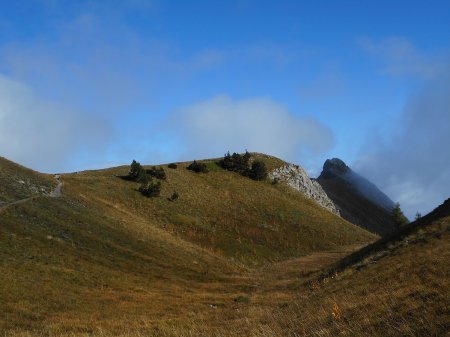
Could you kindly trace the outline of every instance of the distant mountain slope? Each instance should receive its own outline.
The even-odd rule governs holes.
[[[337,206],[343,218],[372,232],[381,235],[385,235],[396,228],[391,216],[391,211],[395,205],[393,201],[381,191],[372,183],[365,178],[352,171],[342,160],[336,158],[325,161],[321,175],[316,180],[322,187],[330,198]]]

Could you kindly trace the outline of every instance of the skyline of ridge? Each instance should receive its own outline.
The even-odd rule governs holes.
[[[447,1],[412,2],[368,1],[363,4],[357,1],[311,3],[292,1],[185,2],[181,1],[79,1],[69,2],[37,0],[0,3],[0,155],[42,172],[73,171],[127,164],[134,158],[151,164],[222,156],[225,151],[254,151],[271,154],[304,167],[311,176],[318,176],[325,158],[340,157],[354,170],[374,183],[395,201],[399,201],[410,218],[416,211],[427,213],[448,197],[450,186],[450,156],[444,145],[450,143],[450,30],[450,5]]]

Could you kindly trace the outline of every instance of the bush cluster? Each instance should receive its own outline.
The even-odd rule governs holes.
[[[155,181],[151,180],[146,183],[143,183],[139,188],[139,192],[145,196],[148,197],[157,197],[160,195],[161,187],[161,182],[159,181]]]
[[[166,180],[166,174],[163,168],[161,167],[156,167],[154,165],[151,169],[147,169],[146,172],[146,174],[150,175],[152,177],[162,180]]]
[[[145,169],[142,167],[140,163],[133,160],[130,166],[130,169],[127,176],[122,176],[123,179],[137,182],[144,183],[148,182],[148,177],[147,177]]]
[[[232,156],[228,151],[223,158],[217,164],[224,169],[231,171],[236,172],[242,175],[250,178],[254,180],[262,180],[266,179],[267,175],[267,170],[266,166],[264,162],[260,160],[254,160],[250,166],[250,161],[251,155],[247,150],[244,154],[233,153]]]
[[[229,151],[225,154],[224,158],[219,161],[218,165],[227,170],[237,172],[243,175],[247,175],[249,168],[250,155],[247,150],[243,155],[237,153],[233,153],[231,156]]]
[[[168,168],[175,169],[177,169],[178,165],[175,163],[170,163],[169,165],[168,163]]]
[[[145,170],[140,163],[135,160],[133,160],[131,164],[127,175],[120,178],[124,178],[123,179],[136,182],[141,183],[141,185],[138,190],[140,192],[147,197],[156,197],[160,195],[161,187],[161,180],[167,180],[166,174],[163,168],[154,166],[150,169]],[[155,182],[154,178],[159,180],[156,181]]]
[[[195,159],[187,168],[189,170],[193,171],[197,173],[207,173],[208,171],[206,164],[197,162]]]

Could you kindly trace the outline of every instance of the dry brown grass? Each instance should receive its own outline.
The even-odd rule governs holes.
[[[34,195],[50,192],[55,185],[54,179],[49,175],[43,174],[36,172],[12,162],[0,156],[0,206],[4,203],[14,202],[14,201],[30,197]]]
[[[8,209],[0,216],[0,336],[89,336],[98,337],[121,336],[259,336],[443,336],[449,329],[449,217],[419,229],[378,257],[374,255],[321,281],[317,273],[373,238],[281,186],[259,183],[219,170],[200,176],[183,169],[182,165],[176,170],[167,170],[168,180],[162,192],[168,195],[175,189],[180,193],[180,202],[170,202],[164,199],[146,199],[134,190],[135,185],[113,176],[125,172],[126,168],[87,172],[64,176],[64,197],[59,199],[40,197]]]

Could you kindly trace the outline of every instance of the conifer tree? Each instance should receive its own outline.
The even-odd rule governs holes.
[[[399,205],[398,201],[392,211],[391,215],[396,226],[399,228],[405,225],[409,222],[407,218],[404,215],[400,207],[400,203]]]
[[[252,164],[251,168],[249,172],[249,177],[254,180],[262,180],[266,179],[267,175],[267,170],[266,166],[264,162],[260,160],[255,160]]]

